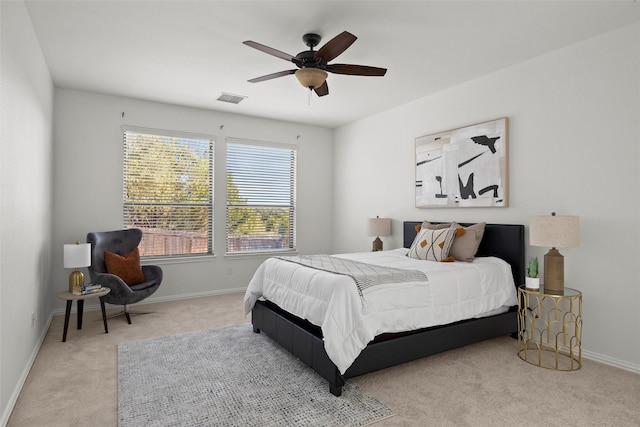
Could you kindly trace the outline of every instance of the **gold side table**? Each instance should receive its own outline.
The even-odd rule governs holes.
[[[520,358],[531,364],[550,369],[566,371],[579,370],[581,366],[582,296],[580,291],[566,287],[562,294],[546,292],[543,287],[536,290],[527,289],[524,285],[518,288],[518,354]]]

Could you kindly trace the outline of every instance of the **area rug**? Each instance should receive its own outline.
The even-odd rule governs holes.
[[[120,427],[177,426],[364,426],[392,416],[392,411],[367,394],[354,381],[346,381],[341,398],[330,395],[328,383],[306,365],[275,343],[263,333],[255,334],[250,324],[245,324],[214,330],[209,330],[153,339],[118,344],[118,411]]]

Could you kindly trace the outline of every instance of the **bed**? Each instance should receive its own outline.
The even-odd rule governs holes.
[[[337,360],[334,347],[328,344],[328,328],[325,324],[325,334],[312,316],[307,316],[313,323],[297,315],[285,310],[272,301],[264,298],[256,298],[261,292],[252,291],[250,283],[245,299],[245,310],[251,309],[253,329],[257,334],[262,331],[313,369],[328,381],[330,392],[339,397],[346,379],[389,367],[465,345],[508,334],[515,334],[517,329],[517,308],[514,299],[510,300],[513,304],[494,314],[454,321],[447,324],[390,333],[380,333],[365,343],[364,350],[357,349],[357,355],[353,361]],[[525,274],[524,247],[524,226],[508,224],[487,224],[476,256],[480,262],[471,264],[481,264],[488,257],[499,258],[512,275],[514,288],[509,290],[515,295],[515,288],[523,283]],[[410,248],[416,235],[416,228],[422,221],[408,221],[403,223],[404,248]],[[303,267],[299,271],[309,274],[308,267]],[[325,335],[327,339],[327,347],[325,347]],[[460,224],[465,227],[473,224]],[[288,303],[279,303],[284,307]]]

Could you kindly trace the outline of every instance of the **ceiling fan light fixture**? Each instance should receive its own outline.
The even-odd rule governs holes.
[[[329,89],[326,80],[329,73],[360,76],[384,76],[387,70],[383,68],[350,64],[330,64],[331,61],[340,55],[356,41],[357,37],[347,31],[343,31],[326,43],[317,51],[313,49],[320,41],[320,36],[312,33],[305,34],[302,39],[310,49],[293,56],[275,49],[250,40],[242,42],[246,45],[296,65],[298,69],[290,69],[265,75],[248,80],[248,82],[255,83],[294,74],[302,86],[309,89],[309,93],[313,92],[320,97],[328,95]]]
[[[302,86],[311,89],[315,89],[323,85],[328,75],[325,71],[320,69],[314,68],[301,68],[294,73],[296,77]]]

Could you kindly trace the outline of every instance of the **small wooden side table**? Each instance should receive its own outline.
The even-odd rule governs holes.
[[[105,288],[104,290],[90,294],[84,295],[77,295],[67,291],[57,293],[57,297],[66,301],[66,309],[63,335],[62,342],[66,342],[66,339],[70,315],[73,301],[77,301],[77,328],[78,330],[82,329],[82,323],[84,303],[85,300],[90,299],[99,298],[100,302],[104,327],[105,333],[108,333],[107,319],[106,314],[104,299],[103,297],[107,295],[110,291],[110,288]]]
[[[565,287],[563,293],[559,294],[545,291],[543,287],[535,290],[528,289],[524,286],[520,286],[518,290],[518,354],[520,358],[534,365],[550,369],[566,371],[581,369],[582,295],[580,291]]]

